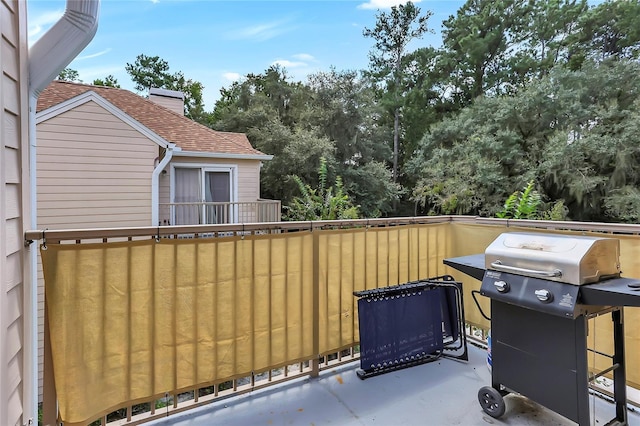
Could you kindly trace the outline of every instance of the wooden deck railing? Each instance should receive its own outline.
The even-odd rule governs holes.
[[[621,239],[623,247],[621,260],[626,276],[640,276],[640,268],[634,256],[640,249],[640,225],[512,220],[452,216],[366,220],[260,223],[46,231],[28,231],[25,235],[26,244],[38,240],[44,245],[67,244],[77,245],[103,243],[118,242],[118,248],[125,242],[184,240],[217,242],[216,248],[211,250],[218,258],[205,257],[219,266],[210,282],[221,282],[218,292],[229,283],[251,289],[246,293],[234,289],[227,293],[216,293],[213,300],[218,301],[228,294],[231,312],[238,307],[251,316],[250,327],[260,324],[257,307],[267,299],[269,326],[258,334],[271,336],[265,342],[283,340],[309,348],[292,354],[275,353],[272,363],[255,371],[244,367],[215,377],[205,382],[194,379],[190,385],[154,393],[144,401],[126,402],[109,414],[98,413],[89,419],[98,423],[137,424],[202,405],[225,396],[246,392],[298,377],[317,375],[321,369],[358,358],[357,314],[352,291],[386,286],[452,272],[441,263],[443,258],[480,252],[500,233],[505,231],[590,232],[613,234]],[[469,293],[480,285],[467,277],[456,276],[465,282],[465,310],[468,322],[480,328],[488,325],[476,311]],[[45,422],[55,423],[55,393],[45,391]],[[155,320],[179,323],[184,305],[176,306]],[[636,387],[640,382],[640,365],[628,365],[628,380]],[[182,250],[187,242],[182,241],[168,258],[183,268]],[[627,339],[627,352],[634,353],[640,350],[638,333]],[[52,377],[50,352],[45,353],[45,382]],[[228,324],[232,331],[244,327],[243,316],[233,315],[236,319]],[[632,307],[626,319],[631,323],[640,320],[640,313]],[[130,271],[132,263],[141,268],[138,257],[135,264],[124,257],[126,264],[117,266]],[[264,351],[259,340],[250,344],[258,351]],[[126,295],[130,312],[135,307],[131,297]],[[246,282],[247,278],[261,281],[260,286]],[[163,273],[174,266],[162,263]],[[102,280],[102,291],[109,291],[109,286]],[[309,323],[302,319],[303,311],[308,313]],[[167,374],[178,375],[171,365]],[[187,300],[198,300],[199,294],[195,293]],[[108,321],[106,305],[100,308]],[[289,329],[293,334],[279,334]],[[243,340],[248,335],[244,328]],[[132,288],[130,281],[125,287]]]

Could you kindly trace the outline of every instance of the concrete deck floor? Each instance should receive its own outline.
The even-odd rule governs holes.
[[[469,363],[445,359],[361,380],[355,375],[360,363],[354,363],[323,372],[317,379],[302,379],[249,394],[220,401],[191,411],[155,421],[154,426],[198,426],[307,425],[311,426],[328,425],[376,425],[380,426],[403,425],[516,425],[576,425],[572,422],[518,395],[508,395],[505,399],[507,407],[505,415],[499,419],[492,418],[484,413],[477,400],[478,389],[490,383],[490,373],[486,365],[486,351],[470,345]],[[605,425],[614,415],[614,405],[600,398],[590,396],[592,425]],[[630,426],[640,426],[640,413],[636,410],[628,412]]]

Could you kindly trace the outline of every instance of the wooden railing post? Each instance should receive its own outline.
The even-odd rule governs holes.
[[[319,373],[320,345],[319,339],[320,331],[320,324],[319,313],[320,305],[319,301],[320,291],[319,262],[319,232],[314,232],[312,227],[311,231],[313,238],[313,355],[314,357],[311,361],[311,377],[318,377]]]

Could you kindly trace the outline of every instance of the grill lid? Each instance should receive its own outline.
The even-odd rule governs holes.
[[[608,278],[620,276],[620,267],[619,260],[620,244],[618,239],[586,236],[572,236],[553,234],[527,233],[503,233],[486,248],[485,255],[485,268],[522,275],[578,285],[597,282]]]

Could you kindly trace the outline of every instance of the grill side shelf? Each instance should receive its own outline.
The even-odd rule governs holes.
[[[471,255],[453,258],[445,259],[444,258],[443,263],[482,282],[485,271],[485,254],[474,254],[476,255]]]
[[[600,283],[584,285],[580,286],[580,295],[581,303],[588,305],[623,306],[636,307],[640,307],[640,290],[629,287],[629,284],[640,282],[638,279],[622,278],[617,278],[604,281]]]

